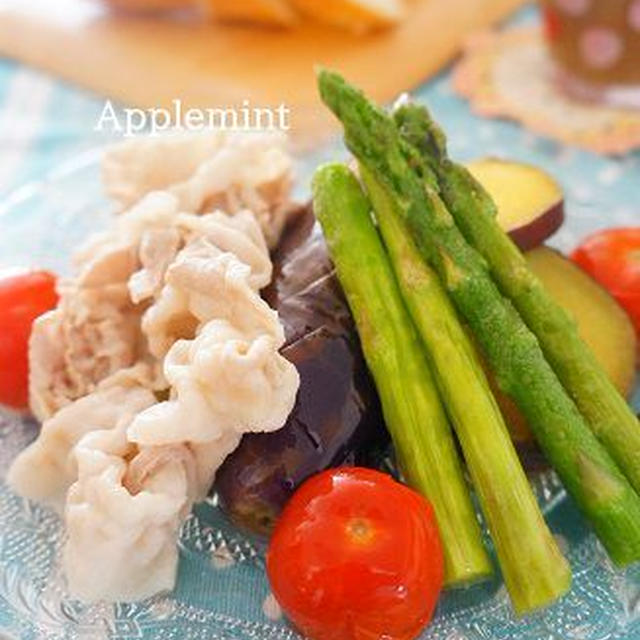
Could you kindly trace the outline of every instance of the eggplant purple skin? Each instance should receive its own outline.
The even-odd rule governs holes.
[[[299,485],[308,477],[327,468],[348,464],[369,464],[376,452],[384,450],[389,440],[384,424],[376,391],[365,364],[355,326],[340,287],[319,227],[310,209],[306,209],[296,219],[287,231],[274,257],[274,281],[263,293],[268,303],[278,311],[285,330],[286,342],[281,353],[297,366],[301,382],[295,406],[286,423],[280,430],[270,433],[246,434],[237,449],[227,459],[217,473],[215,487],[221,507],[236,524],[255,533],[268,535],[285,504]]]

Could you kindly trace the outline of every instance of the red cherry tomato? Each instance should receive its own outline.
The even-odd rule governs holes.
[[[55,291],[55,278],[52,274],[42,271],[32,271],[0,278],[0,403],[8,405],[16,409],[25,409],[28,402],[28,342],[33,321],[44,312],[56,306],[58,297]]]
[[[361,468],[341,468],[325,471],[307,480],[294,495],[286,506],[277,524],[267,552],[267,572],[274,595],[288,617],[311,640],[408,640],[416,638],[431,618],[442,586],[443,576],[443,555],[433,509],[426,499],[382,472]]]
[[[640,227],[611,229],[598,232],[588,237],[571,255],[572,259],[582,268],[605,287],[629,314],[640,337]]]

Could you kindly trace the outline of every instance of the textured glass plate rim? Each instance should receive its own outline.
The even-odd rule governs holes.
[[[0,631],[20,634],[14,637],[81,638],[126,638],[137,637],[224,638],[230,640],[253,638],[294,639],[298,635],[282,623],[269,620],[279,614],[265,587],[264,620],[245,620],[192,605],[163,594],[143,603],[123,603],[86,607],[68,598],[58,567],[54,564],[38,584],[29,582],[18,564],[5,557],[13,531],[3,527],[0,537]],[[577,579],[596,566],[617,586],[617,598],[624,601],[613,622],[575,625],[563,623],[559,628],[555,622],[572,618],[561,609],[574,597],[573,590],[564,601],[547,610],[518,621],[512,615],[505,590],[497,578],[491,585],[453,591],[444,597],[434,622],[422,637],[452,640],[481,639],[492,637],[611,639],[640,635],[640,575],[635,567],[623,572],[614,569],[592,534],[586,534],[577,545],[569,542],[566,531],[556,534],[570,556]],[[179,545],[182,556],[194,555],[224,571],[227,562],[249,564],[263,572],[262,545],[237,531],[220,515],[213,500],[198,507],[185,523]],[[43,195],[53,186],[64,185],[65,181],[96,172],[102,149],[92,149],[63,164],[39,181],[33,181],[11,192],[0,204],[0,220],[3,226],[20,207]],[[0,491],[0,503],[4,515],[8,503],[23,524],[34,532],[49,533],[55,538],[54,551],[60,551],[59,518],[47,510],[12,495],[3,484]],[[35,435],[33,423],[3,412],[0,416],[0,474],[4,473],[10,458]],[[537,475],[532,484],[549,519],[569,501],[553,473]],[[588,607],[589,595],[579,603]],[[476,596],[491,589],[491,596]],[[501,630],[496,631],[496,621],[500,621]]]

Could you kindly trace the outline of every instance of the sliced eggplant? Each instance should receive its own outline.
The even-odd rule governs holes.
[[[363,464],[369,462],[377,451],[383,450],[388,442],[376,392],[366,367],[353,321],[336,277],[319,227],[309,209],[303,213],[288,230],[274,258],[274,282],[264,293],[266,300],[278,311],[285,328],[286,343],[281,353],[298,367],[301,382],[296,404],[286,424],[277,432],[245,435],[236,451],[229,456],[218,472],[215,486],[222,507],[238,525],[260,534],[268,534],[289,497],[307,477],[327,468],[347,464]]]

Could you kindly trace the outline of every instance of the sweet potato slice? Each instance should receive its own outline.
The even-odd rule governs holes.
[[[572,314],[578,324],[580,334],[593,351],[595,355],[621,393],[627,397],[633,389],[636,369],[636,336],[630,319],[614,299],[593,279],[560,253],[543,245],[525,254],[530,267],[541,280],[553,298]],[[532,438],[525,421],[515,405],[498,391],[496,396],[511,430],[513,438],[518,442],[530,442]]]
[[[564,219],[564,211],[563,194],[560,186],[549,174],[534,166],[518,162],[501,160],[496,158],[481,158],[468,164],[468,169],[493,197],[498,210],[498,220],[514,241],[523,250],[531,249],[540,245],[560,227]]]

